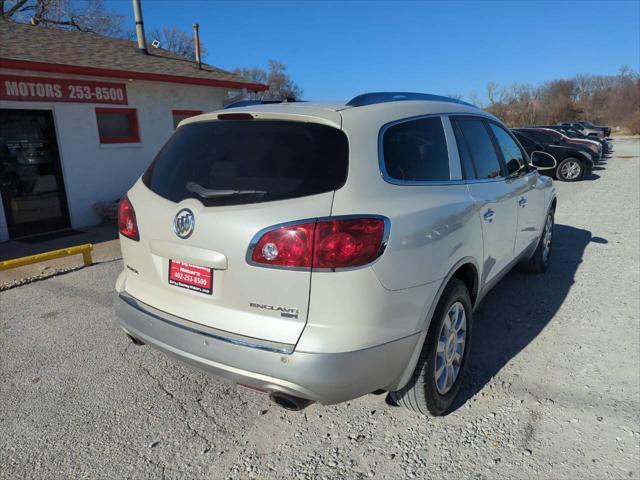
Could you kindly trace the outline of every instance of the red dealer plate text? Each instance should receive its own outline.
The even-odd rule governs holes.
[[[116,104],[127,105],[126,84],[45,77],[25,76],[17,76],[0,74],[0,100],[57,102],[107,104]]]
[[[169,260],[169,275],[168,280],[169,284],[184,288],[201,293],[212,294],[213,274],[213,268],[203,267],[179,261]]]

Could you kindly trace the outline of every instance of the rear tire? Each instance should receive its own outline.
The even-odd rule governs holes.
[[[465,283],[454,277],[446,286],[437,305],[424,345],[413,374],[407,385],[398,391],[390,392],[390,400],[399,405],[426,416],[441,416],[447,413],[456,397],[461,385],[469,354],[472,330],[472,305],[470,295]],[[463,337],[463,344],[459,342]]]
[[[538,274],[543,273],[548,269],[550,262],[553,242],[554,220],[554,210],[552,207],[548,212],[540,239],[533,254],[529,259],[518,264],[518,270],[528,273]]]
[[[557,167],[556,173],[557,179],[563,181],[568,182],[572,182],[580,180],[584,175],[585,169],[584,165],[580,160],[576,158],[571,157],[563,160]]]

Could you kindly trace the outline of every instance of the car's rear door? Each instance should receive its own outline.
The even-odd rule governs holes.
[[[285,270],[253,266],[245,259],[251,242],[261,229],[281,223],[330,215],[334,191],[345,183],[348,165],[348,142],[341,129],[308,121],[260,120],[235,115],[228,120],[201,121],[180,126],[129,195],[136,215],[140,234],[139,242],[123,238],[123,257],[127,271],[126,292],[140,301],[184,319],[238,335],[287,344],[295,344],[306,322],[311,276],[310,270]]]
[[[457,139],[459,153],[464,164],[472,163],[475,172],[466,172],[469,191],[477,204],[482,226],[484,253],[482,272],[482,283],[487,284],[510,264],[514,255],[514,246],[517,224],[517,213],[513,186],[506,178],[486,122],[481,117],[457,117],[451,116]]]

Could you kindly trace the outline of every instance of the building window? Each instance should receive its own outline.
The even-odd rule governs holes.
[[[116,108],[96,108],[96,115],[99,135],[101,144],[126,143],[136,143],[140,142],[140,138],[137,117],[137,113],[135,109]]]
[[[183,120],[190,117],[202,114],[203,112],[199,110],[172,110],[173,120],[173,125],[175,130],[177,128],[179,123]]]

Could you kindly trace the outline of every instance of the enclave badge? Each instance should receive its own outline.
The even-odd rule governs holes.
[[[249,305],[253,308],[257,308],[265,310],[271,310],[269,311],[280,312],[281,317],[289,318],[293,318],[297,319],[300,311],[296,308],[290,307],[284,307],[274,306],[266,304],[261,304],[254,302],[250,302]]]
[[[179,211],[176,215],[173,222],[173,229],[176,235],[180,238],[185,239],[191,236],[193,232],[195,225],[195,218],[193,213],[190,209],[184,208]]]

